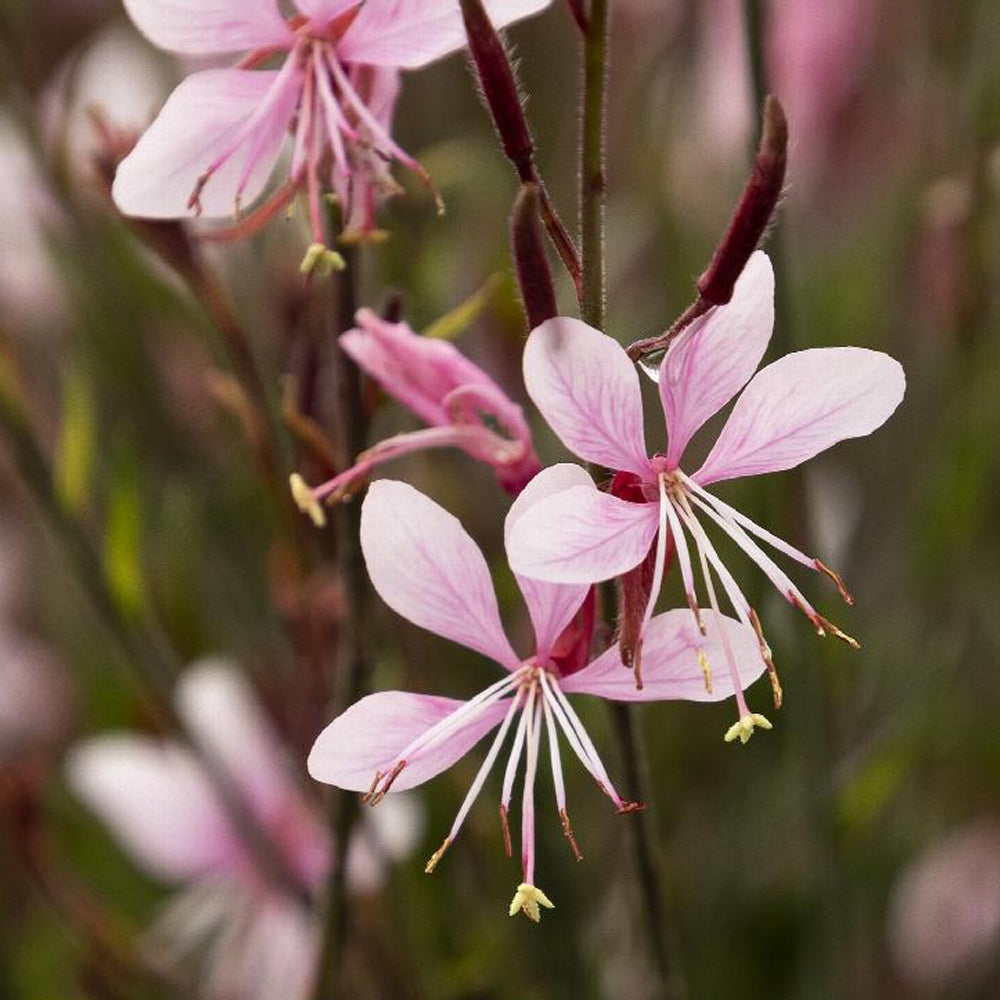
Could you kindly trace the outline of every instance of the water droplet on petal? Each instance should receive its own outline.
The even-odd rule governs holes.
[[[638,366],[641,371],[655,383],[659,384],[660,376],[660,366],[665,355],[666,351],[660,350],[651,353],[642,357],[638,362]]]

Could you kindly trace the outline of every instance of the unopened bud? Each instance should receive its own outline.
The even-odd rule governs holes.
[[[535,184],[525,184],[517,196],[511,215],[510,226],[512,253],[529,328],[533,329],[558,314],[555,292],[538,219],[539,201],[539,190]]]

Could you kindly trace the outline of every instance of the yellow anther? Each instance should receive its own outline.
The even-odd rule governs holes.
[[[513,916],[520,910],[530,919],[537,924],[540,920],[540,906],[553,910],[554,906],[542,890],[528,883],[521,883],[518,887],[509,908],[509,915]]]
[[[738,738],[742,744],[746,745],[757,726],[768,731],[773,728],[769,720],[761,714],[755,713],[749,713],[740,717],[738,722],[732,725],[727,731],[724,738],[726,742],[733,742]]]
[[[315,273],[321,277],[327,277],[335,270],[343,270],[347,267],[344,258],[337,252],[330,249],[321,243],[317,242],[309,246],[300,265],[300,270],[303,275],[310,277]]]
[[[713,693],[712,673],[710,664],[706,654],[703,649],[698,649],[698,664],[704,676],[704,680],[706,693],[711,694]]]
[[[424,870],[426,874],[432,874],[451,842],[450,838],[446,838],[439,848],[434,852],[426,864]]]
[[[298,473],[293,473],[290,477],[290,486],[293,499],[300,510],[309,516],[315,526],[321,528],[325,526],[326,522],[325,512],[313,492]]]

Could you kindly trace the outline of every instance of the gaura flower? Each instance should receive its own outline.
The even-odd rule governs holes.
[[[339,342],[344,351],[387,392],[431,426],[423,430],[400,434],[378,443],[358,457],[354,465],[320,486],[309,488],[298,474],[292,477],[292,492],[300,508],[320,527],[326,522],[322,504],[349,496],[378,465],[411,452],[440,447],[459,447],[476,459],[493,467],[503,488],[515,495],[541,468],[532,446],[530,431],[521,410],[486,373],[449,342],[418,335],[405,323],[389,323],[365,308],[357,313],[357,327],[340,335]]]
[[[751,639],[736,621],[720,616],[703,635],[681,611],[653,617],[646,635],[647,655],[655,667],[649,684],[639,692],[619,667],[615,649],[568,675],[556,666],[551,653],[590,589],[585,584],[557,585],[517,577],[535,631],[535,651],[525,658],[515,653],[503,630],[489,571],[480,550],[455,518],[407,484],[382,479],[370,488],[362,509],[361,546],[375,590],[394,611],[422,627],[483,654],[500,666],[506,675],[467,701],[399,691],[373,693],[351,706],[320,734],[308,760],[309,771],[317,780],[362,793],[364,801],[375,806],[390,793],[420,785],[455,763],[490,732],[500,727],[443,843],[426,864],[431,873],[453,841],[492,770],[511,730],[515,731],[505,767],[499,809],[506,855],[512,854],[508,817],[515,776],[523,757],[525,770],[521,814],[522,877],[510,906],[511,916],[522,910],[534,922],[551,902],[535,882],[535,782],[543,730],[546,734],[558,816],[573,855],[582,858],[567,813],[560,744],[563,739],[621,814],[643,808],[640,803],[625,801],[616,790],[589,735],[567,696],[585,693],[616,701],[720,700],[733,692],[732,683],[747,686],[763,673]],[[582,470],[564,463],[538,474],[513,503],[504,528],[507,537],[534,503],[590,480]],[[741,674],[706,687],[703,666],[725,643],[733,648],[743,667]]]
[[[673,544],[694,621],[703,628],[688,537],[692,539],[712,619],[720,615],[716,578],[745,630],[754,636],[773,680],[776,705],[780,705],[780,686],[757,615],[717,553],[699,518],[713,522],[756,563],[783,597],[807,615],[819,635],[831,634],[855,646],[856,642],[818,613],[758,542],[764,542],[797,562],[830,576],[847,603],[853,603],[840,577],[822,562],[799,551],[709,492],[707,486],[724,480],[793,468],[839,441],[869,434],[889,417],[903,397],[905,381],[901,365],[883,353],[851,346],[793,352],[754,374],[770,339],[773,323],[773,272],[764,252],[752,255],[728,305],[715,308],[685,329],[669,347],[656,375],[670,442],[665,453],[648,456],[644,437],[642,404],[637,371],[617,342],[575,319],[556,317],[531,332],[523,365],[528,393],[565,446],[583,459],[617,471],[609,492],[600,491],[590,479],[537,503],[518,523],[508,545],[513,570],[534,579],[576,584],[614,578],[652,562],[647,601],[634,649],[622,650],[641,684],[642,644],[662,581],[668,540]],[[691,475],[680,468],[684,450],[698,429],[746,385],[704,463]],[[740,717],[725,739],[746,742],[756,725],[771,728],[767,720],[749,710],[736,678],[738,657],[725,648]]]
[[[183,886],[156,921],[146,941],[151,961],[188,967],[201,956],[205,994],[271,1000],[277,996],[298,1000],[306,995],[318,948],[318,931],[302,900],[292,896],[260,872],[192,752],[178,744],[124,733],[95,737],[74,748],[68,760],[68,779],[76,794],[104,820],[136,862],[156,878]],[[324,826],[287,770],[281,745],[238,670],[226,663],[205,661],[189,670],[179,688],[178,707],[193,733],[227,772],[270,841],[305,888],[318,891],[330,863],[331,845]],[[370,891],[380,885],[387,859],[407,854],[418,832],[412,804],[404,798],[388,819],[393,829],[365,824],[352,841],[348,857],[348,878],[354,892]]]
[[[237,216],[264,192],[289,132],[292,136],[292,155],[286,180],[233,233],[246,235],[276,215],[301,191],[306,191],[313,245],[307,259],[316,264],[325,259],[322,195],[330,190],[340,197],[345,224],[354,236],[374,228],[374,210],[380,198],[397,190],[386,165],[397,159],[427,181],[426,171],[391,138],[391,120],[400,69],[416,69],[465,46],[465,34],[458,0],[294,0],[299,13],[286,21],[274,0],[126,0],[125,7],[138,28],[158,47],[194,57],[250,50],[234,67],[193,73],[177,87],[152,125],[119,168],[112,194],[123,213],[148,218],[214,217]],[[486,0],[494,24],[505,25],[543,9],[549,0]],[[258,69],[273,58],[283,59],[279,69]]]

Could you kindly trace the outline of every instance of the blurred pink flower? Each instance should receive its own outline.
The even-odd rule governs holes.
[[[888,911],[887,936],[893,962],[900,975],[913,986],[939,990],[948,985],[965,985],[995,962],[1000,938],[1000,825],[995,821],[980,821],[966,825],[929,848],[905,870],[893,890]]]
[[[705,638],[678,610],[657,616],[649,624],[646,653],[653,666],[651,683],[638,692],[612,650],[571,674],[561,672],[551,654],[591,588],[585,584],[555,585],[517,577],[535,632],[535,652],[523,659],[513,650],[503,630],[488,567],[477,546],[454,517],[409,485],[384,479],[371,487],[362,508],[361,543],[371,581],[382,599],[401,616],[426,629],[489,657],[505,671],[505,677],[466,701],[399,691],[377,692],[351,706],[321,733],[309,757],[309,771],[317,780],[365,794],[364,800],[375,806],[390,792],[417,786],[447,769],[493,729],[500,728],[445,840],[425,868],[430,873],[458,833],[494,765],[516,717],[520,714],[505,770],[499,812],[507,854],[511,854],[508,812],[514,781],[523,754],[526,758],[521,815],[522,879],[510,907],[511,916],[520,910],[537,922],[541,907],[553,905],[535,884],[534,788],[543,725],[546,731],[558,814],[574,856],[581,858],[568,818],[559,743],[560,734],[621,814],[642,807],[620,798],[567,694],[589,694],[616,701],[719,700],[734,692],[728,679],[707,691],[700,663],[727,643],[748,666],[733,682],[746,687],[763,673],[751,640],[735,621],[719,616]],[[512,505],[504,528],[507,538],[533,505],[556,493],[590,483],[585,471],[567,464],[548,468],[534,478]]]
[[[20,635],[4,622],[0,635],[0,763],[5,763],[33,749],[55,743],[65,734],[70,718],[70,692],[67,680],[48,648],[35,640]]]
[[[465,32],[457,0],[429,3],[412,0],[295,0],[300,14],[286,21],[273,0],[126,0],[126,7],[135,24],[156,46],[183,54],[201,55],[251,50],[235,67],[193,73],[174,91],[158,117],[120,167],[113,191],[118,207],[126,214],[152,218],[180,218],[192,213],[213,217],[237,215],[264,191],[290,128],[295,139],[287,179],[240,229],[240,233],[271,218],[302,189],[308,193],[310,224],[315,247],[324,245],[322,193],[332,188],[345,202],[342,206],[345,223],[368,228],[379,196],[396,190],[384,163],[397,159],[426,179],[425,171],[391,138],[390,127],[398,70],[418,68],[465,46]],[[486,8],[500,27],[541,10],[550,0],[487,0]],[[279,70],[259,70],[258,66],[275,56],[285,57]]]
[[[191,962],[198,953],[206,955],[202,972],[209,995],[267,1000],[280,996],[295,1000],[305,995],[316,959],[317,929],[308,910],[262,875],[192,752],[178,744],[125,733],[95,737],[77,746],[68,757],[68,778],[73,789],[109,826],[137,863],[157,878],[184,885],[149,933],[150,954],[169,963]],[[282,747],[240,673],[231,664],[205,660],[189,671],[179,686],[178,707],[194,736],[226,771],[288,867],[306,887],[319,891],[330,861],[331,846],[325,828],[289,772]],[[367,823],[352,843],[348,858],[348,879],[357,892],[378,886],[387,860],[408,853],[418,832],[412,805],[404,802],[391,818],[393,835],[381,840],[378,829]]]
[[[487,374],[448,342],[416,334],[406,323],[389,323],[365,308],[357,313],[357,327],[340,335],[339,342],[345,352],[387,392],[431,426],[426,429],[397,435],[378,443],[358,457],[354,465],[322,485],[311,489],[297,476],[293,477],[293,491],[300,507],[320,525],[325,522],[321,502],[347,496],[378,465],[406,454],[430,448],[459,447],[476,459],[493,467],[503,488],[516,495],[541,468],[533,448],[529,428],[520,409]]]
[[[757,617],[700,525],[696,510],[717,524],[763,571],[785,599],[807,614],[820,636],[828,632],[854,643],[812,608],[801,592],[755,541],[753,535],[802,564],[832,576],[845,599],[851,600],[839,578],[820,561],[805,555],[705,490],[713,482],[793,468],[839,441],[871,433],[887,419],[902,399],[905,381],[901,366],[886,354],[852,346],[792,352],[753,375],[769,343],[773,324],[774,277],[768,257],[758,250],[749,261],[728,305],[714,308],[683,331],[670,346],[656,375],[669,437],[667,453],[648,456],[644,435],[642,403],[637,371],[618,343],[576,319],[556,317],[531,332],[523,360],[528,393],[566,447],[587,461],[618,471],[610,493],[598,490],[590,478],[535,505],[517,524],[510,542],[511,567],[520,574],[557,583],[586,583],[618,577],[643,564],[656,546],[648,599],[634,654],[638,682],[642,640],[650,621],[664,572],[668,538],[672,541],[695,622],[703,628],[685,529],[693,538],[713,618],[720,614],[713,576],[717,577],[745,630],[756,636],[781,701],[771,657]],[[746,385],[707,458],[692,476],[680,469],[681,457],[694,434]],[[748,740],[755,723],[769,727],[766,719],[749,711],[737,678],[736,658],[723,646],[740,716],[725,738]]]

